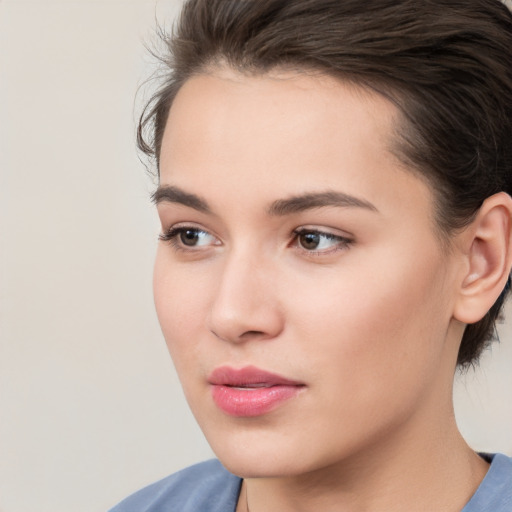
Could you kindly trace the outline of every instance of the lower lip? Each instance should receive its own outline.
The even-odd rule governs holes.
[[[231,416],[242,417],[253,417],[262,415],[275,409],[288,400],[298,394],[303,386],[289,385],[278,385],[269,387],[253,388],[239,388],[220,385],[212,385],[212,396],[215,403],[220,409]]]

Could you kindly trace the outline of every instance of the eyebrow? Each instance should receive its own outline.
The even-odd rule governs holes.
[[[316,193],[308,193],[274,201],[267,211],[270,216],[283,216],[312,209],[326,207],[353,207],[366,209],[375,212],[379,211],[372,203],[345,193],[334,191],[325,191]],[[165,185],[159,187],[151,196],[152,201],[156,204],[167,202],[180,204],[208,214],[213,213],[207,202],[207,201],[195,194],[186,192],[178,187],[174,186]]]
[[[304,211],[311,209],[325,207],[353,207],[366,209],[371,211],[378,212],[378,209],[371,203],[367,201],[350,195],[345,193],[333,191],[327,191],[316,193],[309,193],[275,201],[271,206],[268,211],[270,215],[281,216]]]
[[[157,190],[152,194],[151,199],[156,205],[163,202],[177,203],[194,209],[204,213],[213,213],[205,200],[194,194],[186,192],[179,188],[174,186],[169,186],[159,186]]]

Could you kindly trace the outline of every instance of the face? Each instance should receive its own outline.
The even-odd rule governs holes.
[[[416,175],[403,169],[389,150],[398,113],[385,99],[329,78],[286,73],[251,77],[220,70],[191,78],[178,93],[171,110],[162,145],[160,187],[156,197],[162,229],[154,273],[155,302],[161,326],[191,409],[216,454],[231,471],[242,476],[296,475],[325,468],[375,450],[407,432],[423,435],[449,402],[456,349],[452,311],[457,268],[451,252],[445,251],[436,233],[431,189]]]

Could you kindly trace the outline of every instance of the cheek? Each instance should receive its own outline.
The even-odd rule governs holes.
[[[208,290],[207,281],[200,272],[184,271],[177,262],[171,261],[166,254],[167,247],[159,247],[155,262],[153,278],[153,287],[155,306],[159,322],[171,356],[178,370],[185,364],[187,359],[191,360],[195,357],[196,347],[200,338],[199,334],[205,323],[205,319],[208,311]]]
[[[388,393],[393,389],[398,392],[415,384],[421,386],[435,370],[442,353],[447,328],[450,319],[443,276],[438,272],[442,266],[436,251],[422,253],[421,259],[410,257],[381,258],[377,261],[393,261],[383,268],[367,264],[362,257],[357,263],[323,279],[320,286],[303,287],[310,290],[307,295],[291,292],[290,296],[295,297],[295,323],[299,332],[295,338],[304,340],[303,349],[308,352],[308,360],[316,362],[309,367],[319,374],[328,372],[332,381],[338,381],[338,385],[350,389],[362,398]]]

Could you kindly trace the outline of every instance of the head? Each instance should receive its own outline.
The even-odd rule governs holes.
[[[450,237],[470,223],[487,197],[501,191],[512,194],[512,14],[499,0],[474,0],[467,2],[440,0],[429,2],[380,0],[376,1],[285,0],[193,0],[186,3],[175,34],[165,39],[169,53],[163,59],[169,67],[167,77],[142,115],[139,130],[139,146],[159,164],[163,136],[170,109],[179,90],[190,78],[220,67],[226,67],[249,76],[284,70],[328,76],[378,94],[396,106],[400,116],[394,127],[394,137],[390,149],[408,170],[425,180],[434,192],[436,225],[440,238],[449,247]],[[494,335],[495,325],[509,288],[508,281],[505,289],[482,319],[466,326],[456,362],[462,366],[473,364]]]
[[[155,195],[163,232],[155,264],[155,302],[163,331],[191,408],[214,450],[235,474],[259,476],[303,474],[360,456],[393,453],[408,440],[414,445],[447,436],[453,421],[451,396],[454,368],[474,361],[489,338],[502,301],[512,262],[510,237],[512,202],[510,198],[512,91],[512,23],[510,13],[497,0],[459,2],[292,0],[194,0],[187,2],[175,36],[169,39],[171,73],[143,116],[139,133],[141,147],[156,158],[161,183]]]

